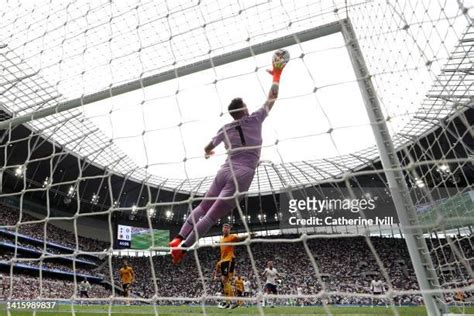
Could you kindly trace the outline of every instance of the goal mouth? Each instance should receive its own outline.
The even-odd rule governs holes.
[[[314,314],[350,313],[443,315],[449,312],[470,312],[474,295],[473,248],[474,201],[473,142],[473,8],[469,1],[315,1],[142,1],[56,2],[42,0],[9,2],[1,13],[0,85],[0,307],[21,308],[23,304],[38,310],[38,300],[66,303],[51,313],[120,312],[221,314],[221,307],[238,308],[248,302],[251,313],[270,314],[265,306],[280,305],[273,310],[296,314],[299,310]],[[256,112],[257,130],[265,117],[261,158],[256,170],[222,168],[215,181],[211,177],[227,157],[219,136],[209,142],[223,124],[229,122],[228,101],[241,96],[251,113],[265,101],[272,113]],[[283,72],[267,73],[274,51],[286,49],[291,57]],[[261,144],[238,125],[233,135],[239,144]],[[251,284],[243,285],[232,276],[245,276]]]

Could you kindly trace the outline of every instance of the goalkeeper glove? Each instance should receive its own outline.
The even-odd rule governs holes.
[[[280,77],[285,66],[285,64],[277,63],[273,63],[273,69],[271,70],[267,70],[267,72],[273,76],[273,82],[278,82],[279,84],[280,78]]]

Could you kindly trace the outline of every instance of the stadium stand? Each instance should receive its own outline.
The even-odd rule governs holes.
[[[42,285],[44,297],[59,298],[69,298],[73,295],[74,289],[72,261],[67,255],[69,247],[73,244],[70,233],[49,224],[48,229],[47,254],[54,258],[45,259],[42,263],[38,260],[43,250],[43,240],[40,246],[37,242],[42,236],[39,226],[32,226],[22,230],[16,242],[17,256],[14,256],[15,242],[14,231],[1,231],[0,247],[4,250],[0,258],[0,266],[5,272],[14,264],[16,273],[12,281],[13,286],[11,290],[8,272],[1,273],[2,298],[8,297],[25,299],[35,297],[39,292],[39,279],[31,275],[42,269],[44,276]],[[373,276],[380,276],[380,271],[364,237],[335,237],[329,238],[308,239],[308,246],[315,259],[327,291],[336,293],[327,298],[331,304],[370,305],[370,298],[347,295],[343,293],[370,293],[369,284]],[[126,257],[135,272],[136,278],[132,290],[133,297],[150,298],[156,294],[165,298],[179,296],[197,299],[193,303],[198,303],[205,285],[210,295],[219,295],[221,291],[221,284],[211,278],[219,253],[216,247],[202,247],[197,252],[204,277],[201,281],[194,256],[189,256],[179,268],[174,267],[167,256],[137,257]],[[279,281],[279,294],[296,294],[297,288],[301,287],[304,294],[314,294],[321,290],[321,285],[316,278],[314,269],[304,248],[302,242],[294,243],[270,243],[261,242],[250,245],[257,268],[263,270],[268,260],[273,260],[276,267],[283,276]],[[371,241],[389,275],[393,289],[401,291],[419,290],[404,239],[372,236]],[[100,298],[111,295],[109,283],[119,284],[117,272],[121,265],[123,257],[113,256],[110,268],[108,257],[102,258],[89,256],[75,259],[75,273],[79,281],[86,275],[93,285],[90,297]],[[437,254],[435,249],[443,249],[442,254],[434,256],[433,260],[437,260],[437,266],[444,267],[443,276],[459,283],[465,273],[465,268],[457,261],[454,253],[447,252],[442,242],[435,240],[427,240]],[[258,285],[257,277],[253,274],[247,250],[244,246],[237,247],[236,274],[251,280],[251,295],[256,296],[261,290]],[[404,294],[394,298],[398,305],[417,305],[422,304],[421,296]],[[472,239],[462,238],[456,241],[467,258],[473,258]],[[7,206],[2,206],[0,210],[2,221],[12,223],[16,220]],[[104,243],[90,239],[84,239],[86,249],[95,249]],[[299,304],[318,305],[322,303],[321,298],[299,300]],[[294,300],[282,299],[281,304],[295,304]],[[163,301],[157,303],[168,304],[181,304],[177,301]],[[156,275],[156,293],[154,280],[152,276],[152,264]],[[21,221],[33,220],[26,215]],[[297,235],[288,235],[284,238],[297,238]],[[454,295],[447,295],[448,301],[454,299]],[[49,240],[59,243],[51,246]],[[114,273],[112,281],[110,277],[110,270]]]

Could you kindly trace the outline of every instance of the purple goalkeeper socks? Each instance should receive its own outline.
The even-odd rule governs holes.
[[[195,243],[196,239],[196,230],[199,237],[201,237],[206,234],[209,230],[215,223],[217,221],[215,221],[209,217],[211,216],[206,215],[198,221],[193,230],[191,231],[186,239],[183,244],[184,245],[188,247],[193,245]]]
[[[183,239],[186,239],[189,234],[192,230],[195,222],[197,224],[199,220],[203,215],[204,217],[205,211],[201,204],[194,209],[193,209],[183,225],[179,233],[179,235],[183,237]],[[194,223],[193,221],[193,216],[194,218]]]

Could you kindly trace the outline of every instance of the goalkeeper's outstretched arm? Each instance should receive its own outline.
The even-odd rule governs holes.
[[[268,71],[273,77],[272,85],[270,88],[267,99],[265,103],[265,106],[269,112],[271,110],[275,102],[278,97],[279,89],[279,84],[281,75],[285,65],[279,65],[273,64],[273,69]]]
[[[280,78],[283,70],[286,64],[277,64],[273,63],[273,69],[267,71],[273,76],[272,84],[269,91],[266,101],[264,105],[267,111],[271,110],[277,98],[278,98]],[[212,141],[205,146],[204,150],[205,154],[205,158],[207,159],[214,154],[214,150],[217,145]]]
[[[270,89],[267,99],[265,103],[265,106],[269,112],[271,110],[278,96],[279,88],[279,82],[275,82],[274,80]]]

